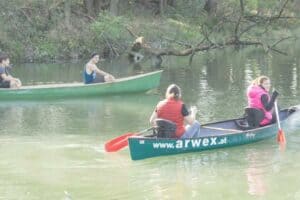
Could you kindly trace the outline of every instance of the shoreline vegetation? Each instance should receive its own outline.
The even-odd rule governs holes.
[[[279,54],[285,55],[287,51],[285,43],[297,40],[300,30],[300,2],[289,0],[280,1],[274,0],[265,1],[253,0],[226,1],[212,0],[199,1],[195,0],[131,0],[44,0],[13,0],[0,2],[0,51],[8,53],[16,62],[54,62],[86,58],[93,52],[99,52],[103,58],[112,59],[121,55],[128,54],[132,61],[137,63],[146,58],[155,58],[153,61],[155,65],[160,65],[164,56],[189,56],[190,64],[197,53],[218,49],[231,48],[239,49],[249,46],[262,49],[267,53],[273,52]]]

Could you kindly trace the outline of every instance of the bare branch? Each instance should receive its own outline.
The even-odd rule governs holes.
[[[169,41],[170,42],[178,44],[182,46],[184,46],[188,48],[191,48],[193,46],[190,44],[185,42],[179,41],[175,40],[177,39],[173,39],[163,36],[165,37],[161,37],[164,39]]]
[[[273,16],[273,20],[277,18],[277,19],[280,18],[284,10],[287,5],[287,4],[289,1],[290,0],[286,0],[278,14],[278,16],[274,17]]]
[[[136,38],[140,37],[132,31],[128,26],[125,26],[126,30],[130,33],[130,35]]]
[[[281,39],[272,45],[271,47],[274,47],[280,43],[286,40],[293,38],[294,37],[288,36],[290,37],[286,37]]]

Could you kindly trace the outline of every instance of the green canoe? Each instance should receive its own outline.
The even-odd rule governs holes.
[[[161,156],[200,151],[213,149],[234,146],[256,142],[264,139],[276,136],[278,132],[277,124],[272,124],[265,126],[253,129],[247,130],[242,130],[238,127],[236,122],[244,119],[242,118],[240,119],[234,119],[202,125],[201,130],[201,137],[197,138],[187,139],[176,139],[160,138],[136,136],[128,138],[128,142],[131,156],[132,160],[138,160],[152,157]],[[280,120],[282,121],[287,119],[296,113],[299,113],[299,108],[295,107],[290,108],[292,109],[285,109],[280,112]]]
[[[154,88],[159,85],[162,72],[162,70],[157,71],[139,75],[132,76],[130,77],[117,79],[115,82],[109,83],[86,84],[80,83],[56,84],[41,85],[33,86],[23,86],[19,89],[0,89],[0,100],[26,100],[57,99],[68,98],[81,97],[100,96],[117,94],[124,93],[132,93],[146,91]]]

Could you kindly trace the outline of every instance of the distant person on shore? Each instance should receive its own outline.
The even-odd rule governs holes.
[[[8,68],[12,66],[10,66],[10,60],[7,54],[1,54],[0,57],[0,88],[20,88],[22,85],[21,81],[17,78],[15,78],[9,74],[8,69]]]
[[[99,69],[96,65],[99,62],[100,58],[99,54],[95,53],[93,53],[90,60],[89,61],[85,66],[84,69],[84,83],[87,84],[98,83],[109,82],[113,82],[115,79],[115,77],[110,74]]]
[[[156,119],[164,119],[172,122],[176,124],[176,138],[194,138],[200,136],[200,123],[196,120],[197,108],[194,106],[191,107],[191,111],[190,113],[181,98],[181,89],[176,84],[170,84],[166,91],[165,99],[159,102],[156,107],[150,118],[150,123],[154,126],[156,126]],[[187,126],[184,125],[187,124]]]
[[[261,126],[269,124],[276,121],[276,119],[274,109],[274,103],[279,93],[275,90],[273,92],[271,97],[269,93],[271,86],[271,82],[268,76],[260,76],[254,80],[248,88],[247,90],[248,106],[250,108],[254,108],[262,111],[263,113],[263,118],[261,122],[260,123]]]

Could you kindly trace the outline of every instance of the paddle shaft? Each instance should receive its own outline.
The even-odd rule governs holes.
[[[136,135],[140,135],[145,132],[152,130],[154,127],[149,127],[151,128],[148,128],[138,132],[137,134],[136,132]]]
[[[277,101],[275,101],[274,104],[276,116],[277,121],[278,129],[281,130],[281,126],[280,121],[278,108]]]

